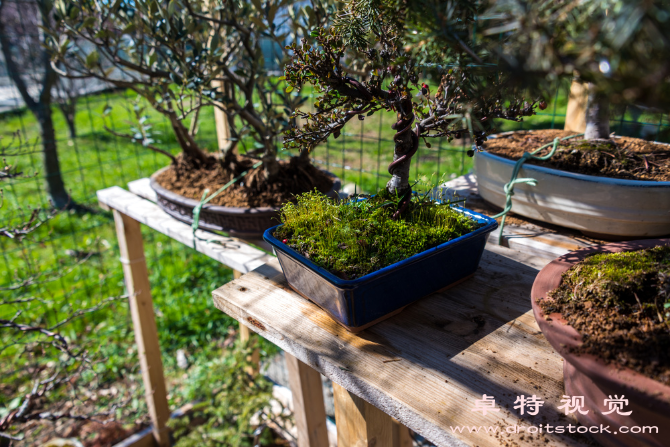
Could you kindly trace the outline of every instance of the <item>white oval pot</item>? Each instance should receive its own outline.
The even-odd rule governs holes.
[[[525,163],[519,172],[518,178],[533,178],[537,180],[536,186],[520,183],[515,185],[511,211],[526,217],[579,230],[587,234],[617,238],[662,236],[670,234],[670,182],[626,180],[580,174],[532,165]],[[504,209],[506,198],[503,188],[510,180],[515,161],[484,152],[478,152],[475,157],[475,168],[479,193],[485,200]]]

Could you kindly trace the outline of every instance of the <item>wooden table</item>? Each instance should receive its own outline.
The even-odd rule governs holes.
[[[583,445],[587,440],[576,434],[571,436],[542,433],[507,433],[508,427],[576,424],[557,410],[563,395],[562,359],[550,346],[538,328],[531,311],[530,290],[536,274],[550,259],[546,251],[556,247],[551,244],[536,255],[531,244],[521,245],[524,252],[488,243],[475,277],[446,291],[421,299],[397,315],[356,335],[347,332],[318,307],[290,289],[275,259],[213,292],[215,306],[334,382],[338,447],[408,445],[393,418],[439,446],[556,445]],[[537,416],[521,415],[514,408],[517,396],[535,396],[544,402]],[[484,395],[494,397],[498,412],[473,411]],[[580,246],[577,241],[563,252]]]
[[[561,388],[560,359],[551,351],[535,325],[527,298],[535,271],[554,257],[587,244],[581,239],[549,232],[538,226],[507,226],[503,242],[522,251],[490,246],[475,278],[447,293],[422,300],[398,316],[355,337],[343,331],[314,306],[288,290],[275,259],[264,250],[264,242],[225,237],[199,230],[194,234],[189,226],[170,217],[155,204],[156,198],[146,178],[129,183],[130,192],[117,186],[97,192],[101,206],[114,212],[131,311],[152,425],[146,436],[137,436],[132,445],[169,445],[166,423],[169,413],[140,224],[160,232],[234,269],[237,280],[215,291],[215,305],[242,322],[241,333],[248,327],[285,348],[300,447],[323,447],[328,445],[320,372],[334,380],[341,445],[410,446],[408,431],[387,417],[387,413],[439,445],[458,445],[462,441],[490,445],[478,439],[482,436],[450,434],[445,422],[483,424],[467,406],[479,392],[494,395],[499,403],[509,403],[510,392],[534,389],[532,383],[553,394]],[[444,185],[472,199],[477,197],[472,177],[463,176]],[[531,441],[509,436],[509,442],[533,445]],[[428,317],[422,317],[422,310],[430,309]],[[533,353],[518,353],[524,349],[534,349]],[[355,444],[364,437],[368,444]],[[560,439],[556,445],[571,443]],[[506,380],[498,382],[499,373]]]
[[[156,203],[156,197],[149,185],[149,179],[141,179],[129,183],[129,191],[117,186],[97,191],[97,196],[101,207],[113,211],[127,291],[130,297],[129,303],[145,390],[145,397],[152,424],[150,428],[124,441],[124,447],[158,446],[169,447],[169,433],[166,424],[171,414],[167,400],[167,394],[157,333],[153,303],[140,226],[142,224],[192,248],[233,269],[236,278],[274,258],[261,248],[268,248],[263,240],[247,240],[219,235],[199,230],[194,233],[190,225],[178,221],[167,214]],[[250,333],[246,326],[240,325],[240,338],[248,339]],[[303,410],[298,407],[294,410],[298,413]]]

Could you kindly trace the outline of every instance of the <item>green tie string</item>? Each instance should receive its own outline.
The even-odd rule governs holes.
[[[208,198],[209,189],[204,190],[200,202],[194,207],[193,214],[193,222],[191,226],[193,237],[193,248],[196,249],[196,231],[199,225],[200,214],[204,205],[210,201],[232,185],[246,175],[249,171],[258,167],[263,163],[259,161],[253,165],[251,169],[246,170],[231,180],[210,196]]]
[[[498,241],[499,245],[502,245],[503,231],[507,214],[511,211],[512,205],[512,197],[514,194],[514,186],[519,183],[524,183],[533,186],[537,186],[537,180],[532,178],[516,178],[522,166],[527,160],[531,159],[543,161],[550,159],[556,152],[559,142],[584,135],[585,134],[581,133],[559,139],[555,138],[552,143],[549,143],[531,152],[525,152],[515,163],[510,181],[504,187],[504,191],[506,195],[505,209],[501,212],[491,217],[495,218],[502,217]],[[538,156],[534,154],[550,146],[553,146],[550,152],[543,156]]]

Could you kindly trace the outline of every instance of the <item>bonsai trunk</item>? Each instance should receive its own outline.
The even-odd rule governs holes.
[[[65,188],[60,169],[60,165],[57,150],[55,133],[53,125],[51,107],[45,104],[40,104],[35,114],[40,126],[41,135],[43,150],[44,174],[47,186],[47,192],[53,204],[57,208],[71,207],[73,204],[70,197]]]
[[[411,99],[404,99],[401,104],[397,115],[398,121],[391,127],[397,131],[394,137],[395,146],[394,153],[394,160],[389,167],[389,172],[392,176],[386,186],[388,191],[392,194],[399,196],[403,194],[410,188],[409,181],[411,158],[415,149],[415,136],[411,128],[414,118]]]
[[[278,161],[276,157],[276,148],[274,144],[274,141],[266,139],[265,144],[265,149],[264,153],[262,157],[264,173],[267,181],[270,182],[278,175],[279,171],[279,165]]]
[[[206,165],[209,158],[207,154],[200,149],[188,130],[181,121],[177,117],[174,113],[169,116],[171,125],[185,158],[193,162],[198,167]]]
[[[610,140],[609,114],[609,98],[605,95],[596,91],[596,85],[589,83],[588,88],[589,92],[586,113],[586,128],[584,138],[588,140],[599,139]]]

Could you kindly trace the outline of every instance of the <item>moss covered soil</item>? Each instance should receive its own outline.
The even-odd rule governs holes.
[[[547,315],[558,311],[581,335],[584,342],[575,352],[593,354],[608,362],[630,368],[664,384],[670,385],[670,246],[661,246],[650,249],[627,252],[592,255],[574,266],[563,274],[561,285],[548,294],[548,299],[540,299],[540,306]]]
[[[284,225],[276,230],[275,237],[306,257],[317,265],[326,269],[342,279],[353,280],[473,231],[481,224],[451,207],[448,202],[443,203],[431,200],[424,196],[414,196],[404,212],[397,218],[393,218],[400,199],[383,191],[373,196],[357,196],[338,203],[317,192],[311,192],[298,196],[297,203],[289,203],[282,208],[281,221]]]

